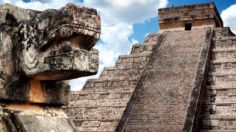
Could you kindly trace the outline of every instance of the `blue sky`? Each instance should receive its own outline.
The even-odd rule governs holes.
[[[115,62],[118,56],[122,54],[127,54],[130,52],[131,48],[134,43],[142,43],[145,37],[149,33],[154,33],[158,32],[158,24],[157,9],[173,5],[176,6],[184,5],[210,2],[212,0],[23,0],[0,0],[0,3],[10,3],[24,8],[28,8],[38,10],[44,10],[50,8],[60,8],[68,3],[72,3],[97,9],[101,17],[102,29],[100,41],[98,41],[95,47],[100,51],[100,61],[100,66],[98,74],[94,76],[81,78],[70,81],[71,86],[73,90],[80,90],[83,86],[85,82],[88,78],[97,78],[104,67],[111,67]],[[214,1],[225,24],[225,26],[229,26],[232,31],[236,32],[236,0],[214,0]]]

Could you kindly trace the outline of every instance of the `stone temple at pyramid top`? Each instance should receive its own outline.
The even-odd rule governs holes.
[[[169,30],[191,30],[195,28],[204,27],[223,27],[223,22],[220,16],[215,4],[213,2],[204,4],[199,4],[180,6],[174,6],[166,8],[163,8],[158,10],[159,20],[159,24],[160,32],[166,31]]]

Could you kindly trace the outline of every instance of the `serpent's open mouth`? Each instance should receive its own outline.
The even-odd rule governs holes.
[[[73,52],[73,51],[84,50],[88,51],[91,50],[91,46],[89,46],[93,44],[87,43],[91,41],[87,41],[92,39],[94,39],[89,36],[81,36],[77,35],[70,38],[61,40],[57,40],[53,41],[50,45],[47,45],[47,47],[44,47],[45,52],[49,52],[48,57],[51,57],[60,55],[69,54]]]
[[[74,32],[69,34],[64,35],[62,34],[59,35],[63,37],[57,37],[57,39],[52,40],[45,44],[40,48],[41,52],[43,55],[42,61],[43,65],[41,66],[48,68],[43,68],[43,70],[35,76],[32,77],[39,80],[63,80],[83,76],[96,74],[98,67],[98,51],[92,48],[95,44],[97,40],[97,38],[92,35],[84,35],[85,33],[82,34],[78,32]],[[95,34],[98,32],[94,32],[90,32]]]
[[[87,50],[89,51],[95,44],[97,40],[99,37],[100,33],[98,29],[91,28],[87,27],[85,28],[75,27],[71,27],[67,25],[63,25],[65,26],[62,26],[58,29],[54,31],[51,34],[50,33],[48,38],[50,38],[49,41],[45,41],[40,44],[40,50],[45,52],[45,51],[49,52],[58,51],[70,52],[70,50],[82,49]],[[55,37],[53,36],[61,36],[59,37],[53,38]]]

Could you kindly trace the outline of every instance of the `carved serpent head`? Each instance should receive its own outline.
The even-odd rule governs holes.
[[[0,5],[0,88],[10,87],[13,84],[16,88],[19,85],[13,83],[23,78],[27,80],[40,80],[38,81],[52,80],[56,81],[61,80],[65,80],[88,75],[96,74],[98,67],[98,51],[92,48],[100,36],[101,25],[100,24],[100,18],[95,9],[92,9],[69,4],[60,9],[51,9],[43,11],[39,11],[24,9],[8,4]],[[1,97],[1,91],[0,93],[0,99]]]
[[[94,74],[97,72],[98,66],[98,51],[91,49],[99,38],[100,32],[100,19],[97,14],[96,10],[82,7],[79,7],[72,4],[69,4],[58,10],[54,9],[46,10],[41,12],[32,10],[18,8],[12,5],[3,5],[0,10],[1,18],[0,22],[1,26],[1,34],[0,38],[1,42],[1,63],[0,67],[3,75],[11,76],[11,74],[23,74],[28,77],[40,80],[60,80],[67,79]]]

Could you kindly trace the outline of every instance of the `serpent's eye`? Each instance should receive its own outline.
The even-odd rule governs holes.
[[[16,26],[17,24],[17,20],[16,19],[12,14],[8,13],[7,12],[5,19],[7,24],[11,26]]]

